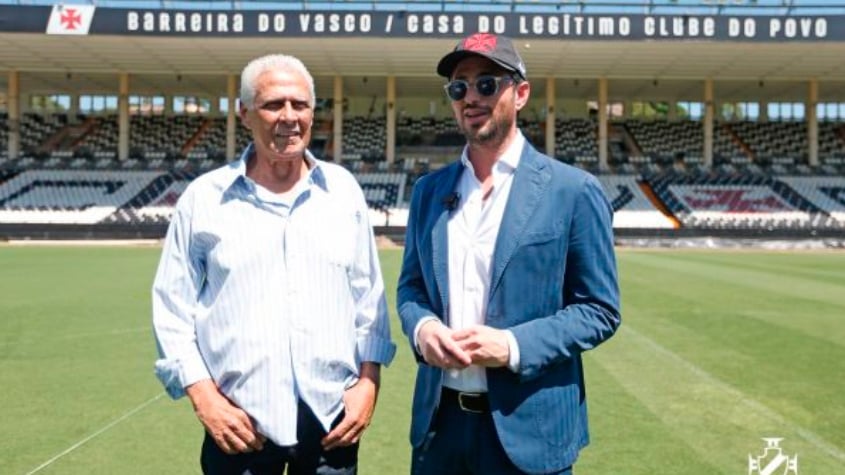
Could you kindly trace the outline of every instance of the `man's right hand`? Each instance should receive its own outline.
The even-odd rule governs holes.
[[[438,320],[432,320],[422,324],[417,335],[417,342],[421,355],[427,364],[445,369],[461,369],[465,368],[471,364],[471,357],[456,343],[452,337],[453,330],[445,326]]]
[[[221,450],[228,454],[232,454],[262,450],[265,437],[257,432],[250,418],[245,411],[236,406],[220,392],[212,380],[208,379],[199,381],[187,387],[186,392],[193,405],[196,414],[199,420]]]

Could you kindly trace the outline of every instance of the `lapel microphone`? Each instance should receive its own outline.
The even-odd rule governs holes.
[[[454,191],[448,195],[444,198],[443,198],[442,202],[446,210],[453,211],[457,208],[460,201],[460,193]]]

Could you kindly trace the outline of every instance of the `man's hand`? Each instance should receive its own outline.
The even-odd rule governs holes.
[[[370,424],[375,408],[380,381],[380,368],[378,364],[370,362],[364,362],[361,366],[361,372],[359,380],[344,392],[343,399],[345,413],[341,422],[324,437],[322,441],[323,449],[328,450],[353,445],[359,441],[364,431]]]
[[[427,364],[445,369],[464,369],[472,363],[470,356],[454,340],[455,332],[437,320],[431,320],[421,325],[417,337],[417,342],[421,355]]]
[[[212,380],[203,380],[187,387],[186,392],[193,405],[197,417],[222,451],[228,454],[232,454],[262,450],[265,437],[257,432],[249,416],[222,394]]]
[[[509,351],[508,339],[505,331],[482,325],[475,325],[453,332],[452,337],[461,350],[467,354],[471,359],[472,364],[487,367],[503,367],[508,365]]]

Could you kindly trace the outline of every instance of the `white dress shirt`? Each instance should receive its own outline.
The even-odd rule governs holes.
[[[454,330],[485,324],[492,274],[493,254],[516,170],[525,142],[523,135],[519,132],[516,138],[492,168],[493,185],[489,196],[484,199],[480,180],[476,177],[465,147],[460,159],[465,167],[455,190],[460,197],[458,205],[451,215],[448,224],[448,261],[449,303],[446,324]],[[443,385],[460,391],[473,392],[487,392],[486,368],[473,364],[465,369],[445,371]],[[513,333],[506,330],[509,349],[508,367],[515,372],[519,368],[519,349]],[[435,317],[421,319],[416,328],[416,334],[424,323]]]

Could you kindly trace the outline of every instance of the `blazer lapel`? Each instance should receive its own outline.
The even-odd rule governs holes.
[[[434,275],[442,305],[443,311],[442,319],[446,321],[448,312],[448,223],[450,212],[446,203],[455,191],[458,181],[464,168],[460,161],[452,164],[438,184],[434,188],[435,192],[432,198],[435,202],[432,208],[438,216],[432,229],[432,254]]]
[[[546,164],[540,159],[540,155],[527,143],[523,149],[519,164],[514,172],[513,181],[494,250],[490,292],[491,298],[500,281],[505,268],[516,250],[530,218],[538,206],[540,200],[546,191],[550,181],[551,175],[545,168]]]

